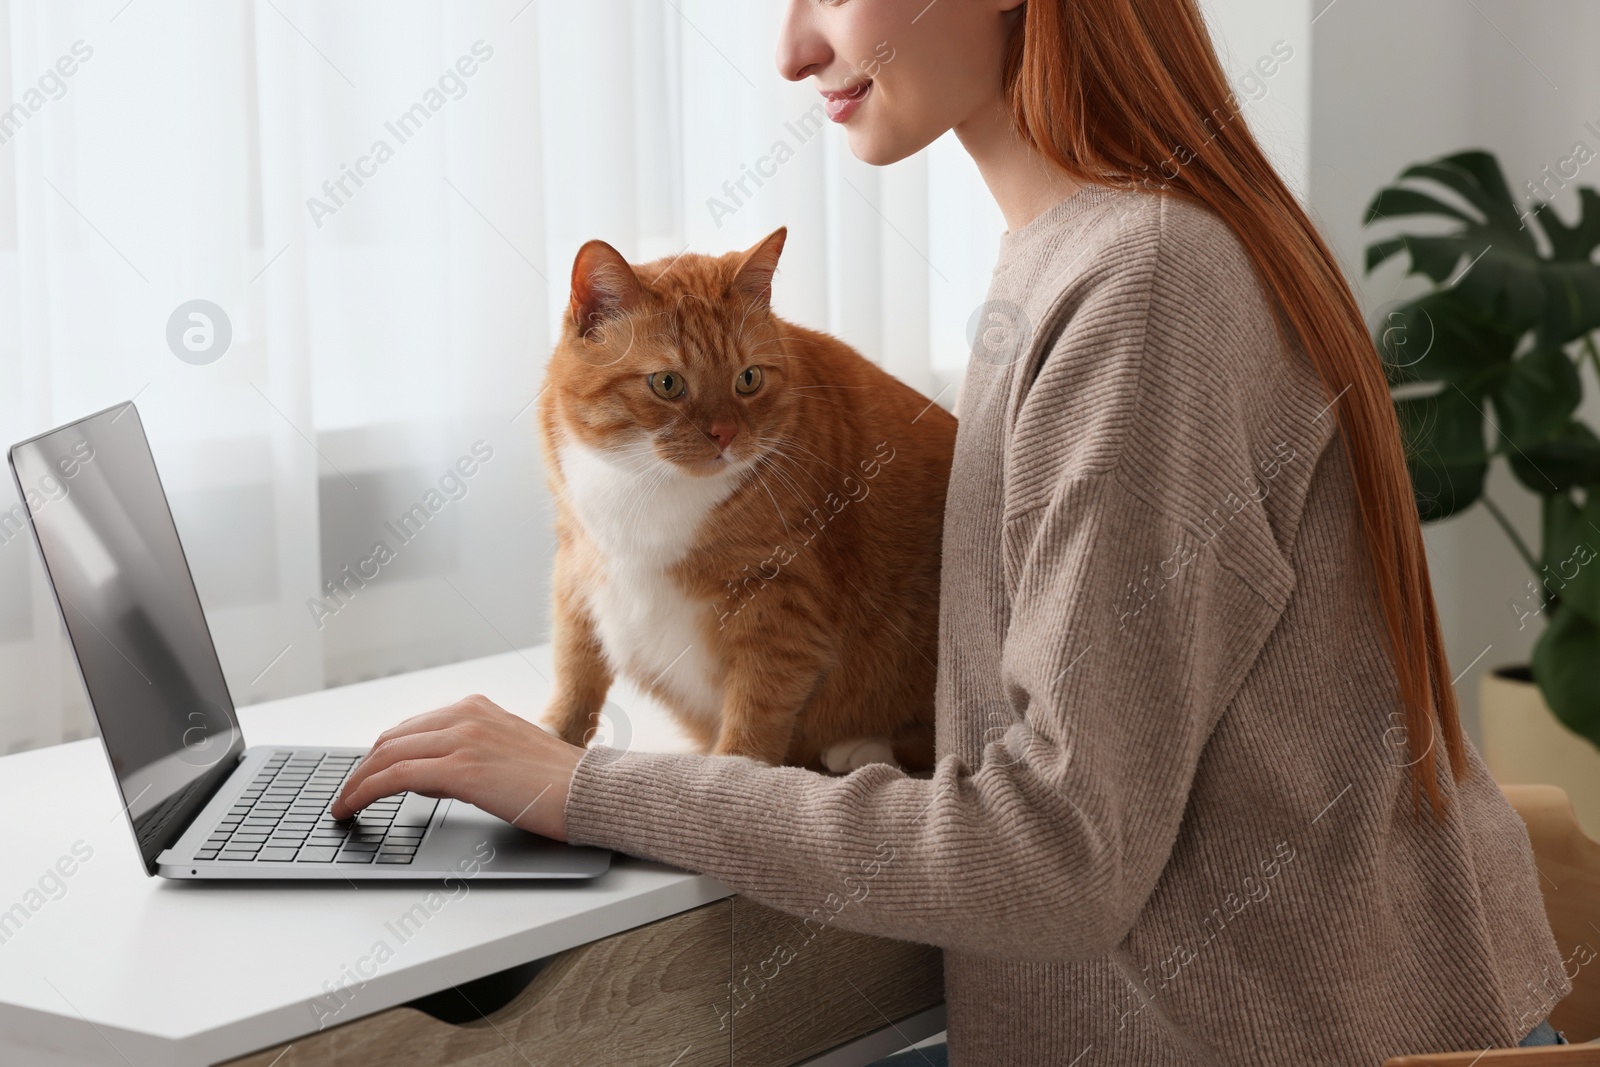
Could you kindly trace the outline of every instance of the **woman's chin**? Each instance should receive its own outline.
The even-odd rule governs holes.
[[[923,140],[907,137],[899,132],[876,128],[864,121],[865,113],[858,113],[855,120],[846,126],[848,144],[852,154],[860,161],[872,166],[884,166],[898,162],[913,155],[932,142],[936,137]]]

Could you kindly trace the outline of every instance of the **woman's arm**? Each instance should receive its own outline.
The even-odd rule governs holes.
[[[521,826],[572,843],[610,847],[713,876],[759,903],[846,929],[1020,960],[1100,956],[1121,939],[1153,889],[1175,838],[1194,770],[1207,736],[1277,617],[1275,609],[1213,552],[1201,550],[1138,611],[1124,594],[1128,584],[1175,554],[1190,533],[1107,476],[1062,483],[1047,503],[1008,522],[1016,590],[994,706],[959,709],[989,727],[979,767],[947,755],[926,780],[879,763],[838,778],[738,757],[573,748],[479,697],[411,721],[383,736],[334,809],[337,815],[403,789],[462,798]]]
[[[403,746],[378,746],[371,783],[355,786],[354,807],[404,788],[461,797],[549,836],[617,849],[713,876],[751,899],[797,916],[816,916],[842,928],[1019,961],[1098,957],[1121,941],[1154,889],[1171,852],[1205,744],[1286,606],[1296,580],[1288,558],[1306,486],[1336,424],[1313,372],[1286,355],[1247,259],[1221,223],[1161,198],[1139,198],[1120,220],[1089,236],[1106,247],[1062,247],[1062,271],[1083,258],[1096,264],[1032,314],[1052,341],[1012,413],[984,415],[1007,420],[1001,508],[957,516],[968,544],[1000,542],[1005,595],[955,569],[944,575],[947,614],[979,613],[979,625],[955,625],[940,654],[942,757],[929,780],[873,764],[842,778],[735,757],[558,747],[508,713],[475,707],[433,720],[408,750],[409,769],[389,773]],[[1006,401],[1012,380],[980,381],[990,399]],[[947,567],[994,566],[984,559],[954,558]],[[1175,213],[1187,221],[1170,234],[1162,222]],[[974,365],[982,375],[1025,373]]]
[[[521,828],[556,840],[567,841],[564,807],[573,770],[585,750],[564,741],[531,722],[502,709],[486,697],[474,694],[452,705],[409,718],[379,736],[366,757],[358,765],[331,806],[333,817],[345,820],[380,798],[407,791],[463,800]]]

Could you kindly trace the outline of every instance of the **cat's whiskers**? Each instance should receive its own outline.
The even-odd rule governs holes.
[[[752,471],[756,479],[769,497],[787,536],[792,536],[792,532],[783,513],[759,469],[759,463],[765,460],[765,454],[757,465],[752,465]]]
[[[789,491],[789,496],[796,501],[803,498],[793,480],[781,466],[781,462],[788,458],[782,452],[782,437],[762,437],[757,439],[762,447],[762,456],[759,463]]]
[[[627,457],[620,462],[613,462],[612,465],[621,472],[631,477],[637,477],[655,469],[657,464],[666,461],[652,448],[636,455]]]
[[[623,511],[620,524],[621,528],[631,528],[645,517],[645,512],[655,500],[657,491],[671,478],[680,473],[676,467],[658,453],[653,439],[647,438],[631,446],[633,463],[627,466],[613,464],[614,468],[625,474],[630,481],[630,497]]]
[[[780,474],[774,469],[774,476],[779,477],[788,483],[790,496],[801,513],[803,522],[806,515],[816,506],[813,502],[815,494],[808,494],[786,474]]]
[[[777,482],[780,488],[786,491],[791,502],[803,505],[804,498],[788,475],[775,466],[769,465],[767,471]]]
[[[785,341],[794,340],[804,340],[797,336],[781,336],[772,338],[758,343],[750,348],[750,352],[754,353],[769,345],[780,344]],[[777,354],[782,358],[795,358],[793,353],[783,351]]]
[[[791,438],[783,440],[783,444],[802,453],[812,463],[807,463],[785,454],[792,462],[796,462],[814,482],[817,481],[814,475],[809,468],[813,463],[827,469],[843,478],[852,476],[850,472],[842,470]],[[818,481],[818,487],[827,492],[830,491]]]
[[[687,416],[680,413],[678,417],[692,428],[701,434],[707,443],[717,447],[708,433],[690,420]],[[735,462],[727,459],[719,446],[718,448],[718,455],[723,457],[725,462],[731,467]]]
[[[648,448],[626,453],[613,452],[606,455],[605,460],[610,466],[626,473],[639,473],[648,467],[654,448]]]
[[[835,465],[805,446],[791,440],[787,444],[801,453],[815,463],[842,477],[850,477],[850,472]]]
[[[769,445],[770,437],[758,436],[756,440],[760,451],[756,457],[748,463],[749,468],[771,501],[786,532],[791,532],[785,515],[763,473],[771,474],[778,482],[780,488],[786,490],[791,501],[797,501],[802,498],[795,491],[792,481],[776,466],[774,454]]]
[[[773,447],[768,454],[789,464],[812,480],[814,484],[826,494],[827,488],[812,475],[805,465],[783,451],[781,447]],[[789,473],[775,463],[772,468],[774,475],[783,479],[787,484],[793,497],[804,506],[807,496],[800,485]]]
[[[612,462],[613,466],[638,482],[633,486],[632,497],[625,512],[628,524],[643,520],[645,511],[652,504],[656,491],[673,477],[690,478],[695,476],[660,454],[654,438],[647,438],[642,441],[608,450],[608,459],[613,461],[620,456],[637,460],[631,464]],[[709,443],[712,439],[701,430],[701,434]],[[753,465],[746,463],[741,465],[746,470]],[[685,416],[680,415],[689,425],[694,426]]]
[[[636,485],[649,478],[655,467],[646,459],[640,459],[637,463],[629,467],[616,464],[612,464],[613,469],[617,471],[630,485]]]
[[[654,438],[647,438],[621,457],[622,461],[612,464],[619,470],[631,477],[638,478],[654,473],[665,471],[669,473],[674,469],[669,460],[661,454]]]
[[[815,395],[805,391],[792,389],[788,391],[800,400],[821,401],[836,405],[838,398]]]
[[[656,465],[666,463],[657,455],[654,440],[649,437],[595,450],[601,460],[633,482],[639,483],[629,505],[630,512],[640,507],[666,476],[672,473],[670,467],[664,469]],[[575,508],[572,489],[564,483],[554,495],[563,507]]]
[[[809,448],[799,443],[799,441],[791,437],[786,437],[783,443],[799,451],[817,464],[842,477],[851,476],[851,471],[846,468],[840,468]]]
[[[661,459],[658,453],[653,439],[647,438],[639,441],[609,449],[603,455],[616,468],[631,476],[639,475],[651,468],[652,461]]]
[[[757,301],[751,301],[746,304],[745,310],[736,333],[742,343],[746,324],[750,316],[760,305]]]
[[[644,518],[645,510],[653,500],[655,492],[676,472],[670,465],[665,464],[652,472],[636,494],[626,513],[626,523],[630,525]]]

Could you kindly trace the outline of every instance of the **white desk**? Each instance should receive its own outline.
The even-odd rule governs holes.
[[[418,996],[655,921],[732,895],[720,882],[618,854],[606,876],[583,883],[471,884],[441,906],[404,942],[387,926],[426,897],[430,886],[316,883],[294,886],[176,882],[146,877],[97,739],[0,758],[0,916],[17,904],[28,914],[0,933],[0,1065],[204,1066],[404,1003]],[[248,744],[368,745],[380,731],[404,717],[448,704],[475,691],[530,719],[542,711],[552,670],[547,647],[505,654],[243,708],[239,711]],[[686,746],[668,719],[637,694],[619,686],[615,698],[631,711],[631,748],[662,750]],[[381,940],[394,952],[331,1020],[328,994]],[[50,895],[28,896],[80,840],[93,853]]]

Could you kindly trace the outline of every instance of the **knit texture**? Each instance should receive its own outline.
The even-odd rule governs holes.
[[[1392,1054],[1514,1046],[1570,987],[1544,914],[1527,834],[1474,750],[1442,823],[1413,808],[1404,718],[1360,539],[1356,495],[1336,411],[1304,353],[1282,345],[1273,312],[1236,237],[1210,212],[1163,195],[1088,186],[1004,238],[957,410],[960,423],[945,515],[936,719],[938,763],[930,778],[875,764],[839,778],[732,757],[590,748],[578,763],[566,806],[568,837],[710,874],[754,901],[822,924],[944,948],[950,1061],[955,1066],[1377,1064]]]

